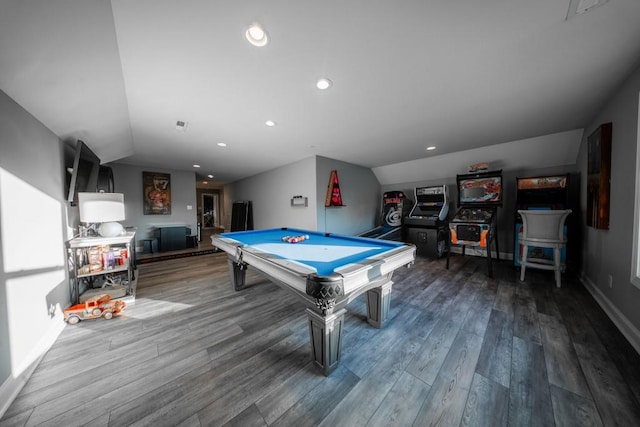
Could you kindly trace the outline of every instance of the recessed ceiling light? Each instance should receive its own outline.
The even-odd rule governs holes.
[[[431,151],[436,150],[436,146],[429,146],[426,149],[427,151]]]
[[[332,81],[326,78],[322,78],[318,80],[316,84],[317,88],[321,90],[325,90],[332,86]]]
[[[214,178],[214,175],[210,174],[206,176],[209,176],[207,177],[211,179]]]
[[[216,144],[218,145],[216,146],[222,147],[226,147],[227,145],[226,143],[220,142]]]
[[[200,168],[201,166],[197,164],[194,164],[193,167],[196,168]]]
[[[208,184],[208,181],[202,181],[202,184]]]
[[[258,47],[262,47],[266,45],[270,39],[268,34],[261,25],[257,23],[252,23],[245,32],[245,36],[249,42],[253,45]]]
[[[272,120],[267,120],[265,123],[266,126],[272,127],[276,125],[276,122]]]

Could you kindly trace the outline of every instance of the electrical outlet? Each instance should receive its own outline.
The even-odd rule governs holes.
[[[613,279],[611,274],[609,274],[608,277],[608,284],[609,288],[612,288],[613,283]]]

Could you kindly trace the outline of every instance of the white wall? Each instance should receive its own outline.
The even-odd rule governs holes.
[[[0,417],[21,388],[40,358],[55,340],[64,326],[62,311],[69,303],[68,274],[66,268],[66,252],[64,242],[69,237],[63,155],[63,146],[57,137],[4,93],[0,91],[0,353]]]
[[[635,190],[634,186],[638,135],[638,102],[640,90],[640,67],[630,77],[608,103],[596,116],[586,130],[583,138],[578,160],[583,177],[581,191],[581,207],[586,213],[587,136],[603,123],[612,122],[612,144],[610,214],[610,230],[600,230],[586,226],[586,220],[583,213],[581,220],[584,236],[584,248],[582,254],[583,273],[585,282],[600,303],[609,308],[608,315],[619,317],[618,326],[624,329],[622,323],[629,322],[635,329],[636,335],[640,327],[640,290],[630,283],[633,240],[634,200]],[[613,277],[612,288],[608,286],[608,275]],[[638,337],[636,348],[640,351]]]
[[[245,200],[252,201],[254,224],[254,229],[260,229],[282,227],[292,227],[310,230],[316,230],[317,225],[316,210],[316,164],[313,156],[294,163],[229,184],[225,191],[225,229],[230,230],[231,214],[231,204],[236,201]],[[291,206],[291,197],[300,195],[308,198],[308,207]]]
[[[153,168],[114,163],[109,165],[113,168],[115,192],[120,192],[124,194],[126,212],[126,220],[121,222],[123,225],[137,227],[136,238],[139,247],[140,239],[148,237],[152,227],[162,225],[184,225],[191,228],[192,234],[196,234],[197,226],[197,206],[195,173],[159,168]],[[142,175],[143,171],[166,173],[170,174],[171,180],[171,191],[172,203],[170,215],[143,215],[143,192]],[[187,206],[191,206],[190,211]]]

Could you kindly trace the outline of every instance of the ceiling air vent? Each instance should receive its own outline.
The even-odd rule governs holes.
[[[176,121],[176,125],[175,127],[177,131],[186,131],[186,129],[187,123],[184,121]]]
[[[566,20],[591,10],[607,2],[609,0],[570,0],[570,3],[566,18]]]

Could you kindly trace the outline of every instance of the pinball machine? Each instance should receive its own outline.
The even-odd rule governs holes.
[[[502,170],[457,175],[456,179],[458,194],[458,210],[449,223],[450,239],[450,244],[454,246],[461,246],[463,257],[467,246],[485,250],[486,254],[489,277],[493,277],[491,244],[493,243],[497,260],[499,260],[497,213],[503,202]],[[447,253],[447,270],[449,267],[450,249]]]
[[[414,191],[416,201],[408,216],[404,217],[404,241],[415,244],[418,255],[424,255],[438,258],[442,256],[448,246],[448,224],[447,217],[449,210],[449,197],[446,185],[426,187],[416,187]]]

